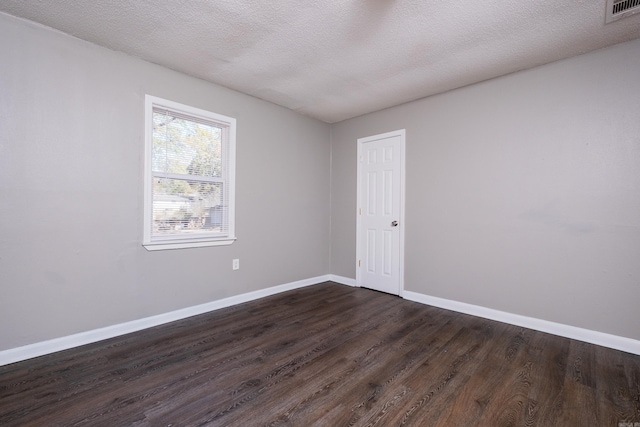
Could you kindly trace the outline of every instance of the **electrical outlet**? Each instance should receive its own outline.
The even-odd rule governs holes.
[[[232,266],[233,270],[238,270],[239,268],[239,259],[233,259]]]

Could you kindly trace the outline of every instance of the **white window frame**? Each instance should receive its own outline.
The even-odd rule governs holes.
[[[150,95],[145,95],[145,142],[144,165],[144,218],[143,245],[147,250],[158,250],[192,248],[225,245],[230,245],[236,240],[235,231],[235,163],[236,141],[236,119]],[[165,236],[152,235],[153,217],[153,181],[152,158],[153,136],[153,112],[154,106],[198,119],[214,123],[222,129],[222,138],[227,140],[223,145],[227,148],[223,152],[223,163],[226,167],[226,189],[224,196],[228,211],[226,216],[228,233],[222,237],[187,234],[183,236],[176,234]]]

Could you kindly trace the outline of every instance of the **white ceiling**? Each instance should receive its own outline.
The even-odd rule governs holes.
[[[75,36],[272,102],[326,122],[332,123],[502,75],[569,57],[640,37],[640,13],[605,26],[606,0],[545,0],[511,1],[485,0],[462,1],[458,0],[321,0],[317,1],[181,0],[0,0],[0,11],[44,24]]]

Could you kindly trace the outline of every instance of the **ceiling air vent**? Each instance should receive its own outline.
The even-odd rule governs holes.
[[[631,15],[640,12],[640,0],[607,0],[606,23],[609,23]]]

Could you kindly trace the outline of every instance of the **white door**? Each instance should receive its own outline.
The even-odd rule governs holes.
[[[402,290],[404,226],[403,222],[404,184],[404,162],[405,130],[358,139],[358,162],[357,261],[356,284],[360,286],[400,296]]]

